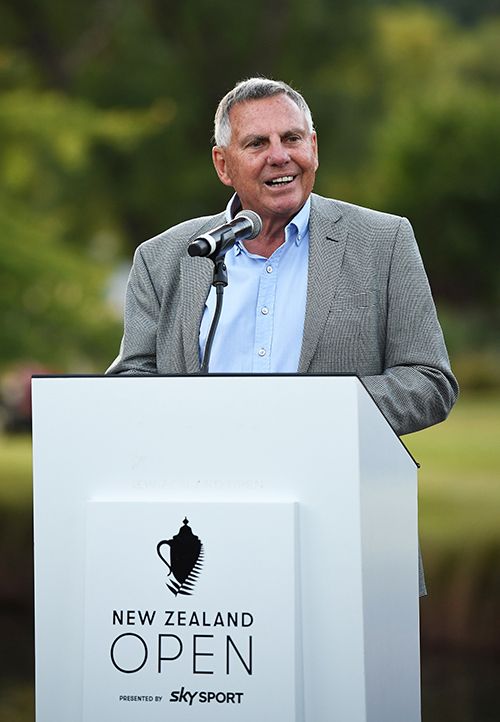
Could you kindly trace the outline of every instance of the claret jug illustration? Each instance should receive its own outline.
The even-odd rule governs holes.
[[[175,595],[191,595],[196,581],[201,571],[203,556],[203,546],[198,536],[194,535],[189,525],[186,517],[178,533],[172,539],[160,541],[157,546],[158,555],[168,568],[168,575],[169,579],[166,583],[169,590]],[[170,547],[169,557],[165,547]]]

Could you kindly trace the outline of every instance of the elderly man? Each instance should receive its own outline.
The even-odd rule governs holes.
[[[229,282],[209,364],[212,372],[249,373],[357,373],[396,432],[403,435],[444,420],[457,399],[458,387],[453,377],[425,272],[408,220],[312,194],[318,162],[317,139],[309,109],[302,96],[284,83],[255,77],[239,84],[222,99],[216,114],[213,160],[220,181],[236,190],[223,214],[186,221],[141,245],[136,252],[127,293],[124,335],[119,356],[107,372],[111,374],[169,374],[198,372],[215,304],[211,259],[188,256],[189,241],[233,218],[240,209],[254,211],[262,218],[262,231],[255,239],[237,242],[225,256]]]

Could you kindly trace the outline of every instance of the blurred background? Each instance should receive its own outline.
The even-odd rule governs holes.
[[[33,617],[30,418],[29,380],[32,373],[103,373],[118,351],[122,325],[123,290],[134,249],[140,242],[189,217],[221,211],[228,199],[228,189],[217,181],[210,157],[212,118],[219,99],[240,79],[260,73],[284,80],[303,92],[311,107],[319,137],[320,163],[315,190],[322,194],[411,218],[431,282],[454,368],[463,392],[448,422],[404,439],[420,464],[420,534],[430,596],[422,601],[422,658],[423,722],[487,722],[498,720],[500,665],[500,0],[423,0],[419,2],[360,0],[82,0],[0,0],[0,722],[33,721]]]

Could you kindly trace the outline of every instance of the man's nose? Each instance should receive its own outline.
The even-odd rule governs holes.
[[[271,143],[269,147],[268,159],[268,164],[273,165],[283,165],[289,161],[290,157],[288,153],[281,142],[282,141]]]

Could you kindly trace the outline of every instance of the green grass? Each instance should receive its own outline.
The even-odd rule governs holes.
[[[0,505],[9,507],[29,506],[32,501],[32,464],[31,437],[27,434],[20,435],[0,435]]]
[[[31,682],[18,683],[14,682],[10,684],[4,683],[2,688],[0,688],[0,718],[1,722],[33,722],[34,718],[34,687]]]
[[[500,394],[465,396],[460,398],[447,421],[443,423],[404,438],[405,443],[421,466],[419,473],[419,513],[421,541],[423,546],[439,549],[468,547],[469,549],[500,544]]]

